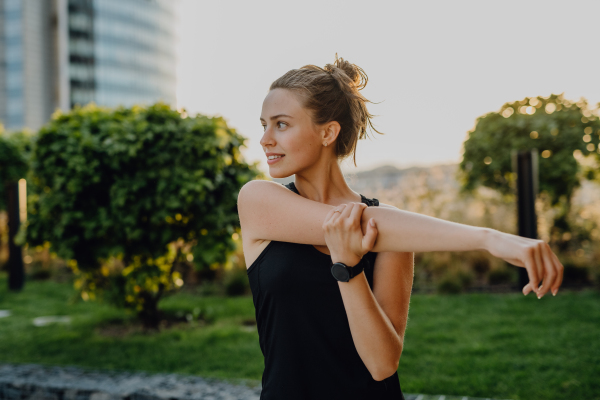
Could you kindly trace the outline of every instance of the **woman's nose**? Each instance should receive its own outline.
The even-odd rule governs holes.
[[[260,141],[261,146],[265,147],[268,146],[273,146],[275,143],[274,139],[270,131],[271,130],[267,128],[264,133]]]

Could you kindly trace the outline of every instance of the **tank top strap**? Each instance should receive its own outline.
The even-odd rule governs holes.
[[[293,181],[286,184],[284,184],[284,186],[295,193],[299,195],[299,193]]]
[[[360,193],[361,199],[361,201],[369,206],[379,206],[379,200],[375,198],[370,199],[361,194]],[[284,186],[295,193],[299,195],[299,193],[294,183],[295,182],[289,182],[288,184],[284,184]]]

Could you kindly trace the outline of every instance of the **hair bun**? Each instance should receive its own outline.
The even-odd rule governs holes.
[[[350,79],[354,86],[359,90],[363,89],[367,85],[368,78],[364,70],[356,65],[349,62],[340,57],[339,58],[336,52],[334,64],[327,64],[323,69],[335,76],[336,69],[343,71]]]

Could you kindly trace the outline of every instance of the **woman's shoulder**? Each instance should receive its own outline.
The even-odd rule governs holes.
[[[238,194],[238,204],[239,204],[245,201],[249,201],[258,200],[258,201],[265,196],[270,195],[278,190],[286,190],[284,186],[278,183],[270,181],[264,180],[252,180],[243,185]]]
[[[243,185],[241,189],[240,188],[240,193],[245,192],[252,191],[261,190],[268,187],[282,187],[282,185],[278,183],[271,181],[259,179],[255,179],[250,181]]]

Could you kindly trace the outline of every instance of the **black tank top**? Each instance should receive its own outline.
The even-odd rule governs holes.
[[[330,272],[331,257],[321,252],[311,245],[272,241],[247,270],[255,308],[260,347],[264,356],[265,366],[262,378],[261,400],[392,400],[403,399],[397,372],[382,381],[374,380],[356,350],[351,334],[346,312],[337,282]],[[364,271],[372,291],[373,287],[373,268],[377,254],[369,252],[366,256],[370,264]],[[368,199],[361,195],[362,201],[369,206],[379,206],[378,199]],[[285,187],[299,194],[294,184],[290,183]]]

